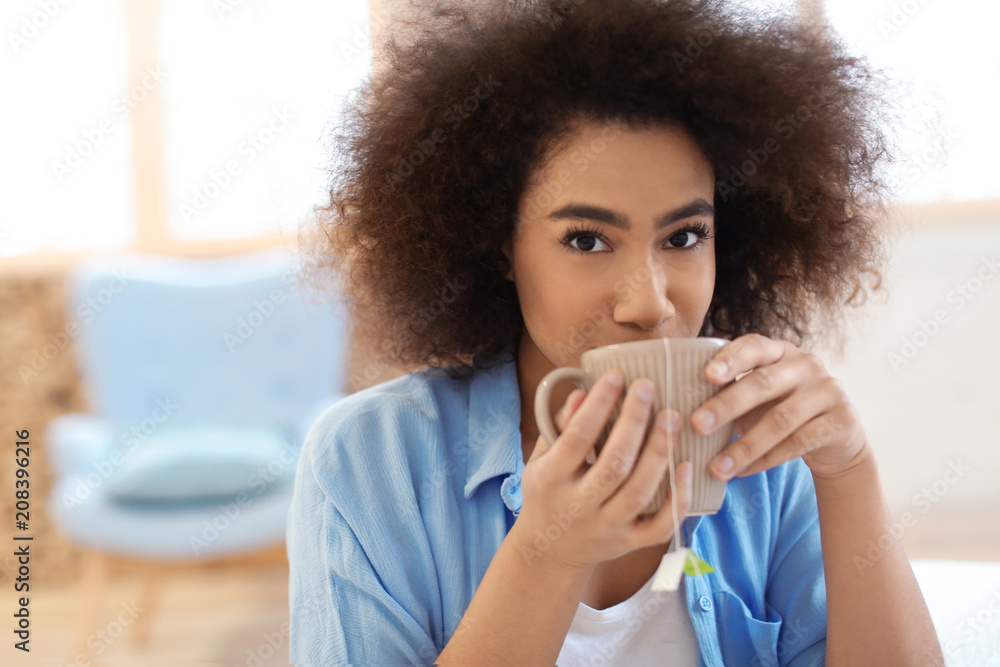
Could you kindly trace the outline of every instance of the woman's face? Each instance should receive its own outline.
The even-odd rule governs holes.
[[[613,125],[584,125],[553,155],[534,177],[520,203],[515,234],[503,251],[512,265],[507,277],[515,283],[525,323],[521,346],[533,344],[554,367],[579,364],[579,356],[590,348],[642,339],[697,336],[711,302],[715,277],[714,237],[714,223],[714,176],[711,166],[692,138],[682,130],[666,127],[636,131]]]

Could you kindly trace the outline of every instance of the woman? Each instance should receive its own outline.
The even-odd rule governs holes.
[[[881,286],[885,186],[877,170],[888,157],[880,122],[886,99],[881,78],[826,35],[785,18],[741,16],[732,5],[679,1],[499,2],[473,11],[447,5],[410,46],[387,45],[385,69],[359,91],[345,118],[313,275],[329,272],[359,325],[355,335],[378,349],[369,368],[415,364],[423,369],[350,395],[320,416],[303,445],[289,527],[291,660],[310,663],[814,665],[943,664],[932,623],[905,554],[896,543],[873,559],[865,550],[891,531],[870,442],[842,386],[806,346],[820,337],[808,325],[823,320],[830,341],[845,310]],[[689,418],[701,434],[732,421],[737,437],[713,463],[712,473],[729,482],[720,512],[673,522],[690,504],[689,462],[677,466],[677,494],[652,518],[637,518],[666,471],[678,415],[661,414],[645,443],[642,435],[651,413],[642,378],[623,388],[619,371],[608,372],[588,391],[557,392],[559,437],[552,445],[539,436],[532,409],[537,382],[552,368],[577,364],[587,348],[676,335],[730,338],[705,369],[708,380],[728,385]],[[650,580],[676,533],[715,569],[685,576],[677,593],[651,591]],[[623,411],[595,465],[583,462],[618,400]],[[581,502],[609,473],[615,482],[597,486],[600,503]]]

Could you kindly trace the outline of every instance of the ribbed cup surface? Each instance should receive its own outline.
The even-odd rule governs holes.
[[[681,415],[681,429],[674,434],[675,452],[674,463],[689,461],[693,464],[693,488],[692,505],[686,515],[714,514],[722,506],[726,483],[711,476],[708,467],[710,460],[730,442],[732,435],[731,422],[708,436],[699,435],[690,425],[690,415],[694,410],[722,388],[704,378],[704,367],[720,347],[729,341],[713,338],[663,338],[608,346],[587,351],[581,355],[581,365],[596,380],[614,367],[622,370],[629,385],[638,378],[647,377],[654,383],[653,410],[643,438],[643,443],[650,432],[655,414],[669,406]],[[641,514],[654,514],[669,497],[669,470],[654,497]],[[625,396],[623,392],[596,447],[599,454],[619,413]]]

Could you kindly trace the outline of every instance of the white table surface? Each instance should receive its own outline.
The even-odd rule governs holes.
[[[1000,666],[1000,562],[921,560],[912,560],[911,564],[928,606],[945,655],[946,664],[950,667],[971,667]]]

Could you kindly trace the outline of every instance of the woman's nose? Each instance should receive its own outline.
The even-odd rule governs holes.
[[[614,312],[614,320],[620,324],[632,324],[649,331],[662,329],[662,323],[676,314],[674,306],[667,296],[668,278],[666,268],[656,262],[648,262],[638,266],[619,280],[616,287],[616,302]]]

